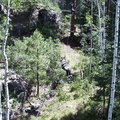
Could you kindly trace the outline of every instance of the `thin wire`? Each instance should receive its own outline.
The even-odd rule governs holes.
[[[112,0],[110,1],[115,5],[117,5],[117,3]]]

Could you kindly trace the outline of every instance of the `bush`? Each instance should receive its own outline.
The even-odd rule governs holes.
[[[70,99],[70,96],[66,94],[63,90],[59,90],[58,95],[58,96],[59,101],[66,101]]]

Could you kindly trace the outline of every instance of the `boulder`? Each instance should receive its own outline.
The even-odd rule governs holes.
[[[10,77],[9,80],[8,84],[9,90],[10,92],[14,92],[16,97],[17,97],[19,102],[23,102],[27,97],[28,84],[24,77],[20,75],[14,75]]]
[[[49,11],[45,9],[42,9],[39,11],[38,18],[40,21],[40,22],[42,26],[44,22],[49,22],[53,25],[60,25],[61,19],[61,12],[56,10],[49,10]]]

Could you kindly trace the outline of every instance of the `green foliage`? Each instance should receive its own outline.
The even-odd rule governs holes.
[[[62,21],[61,30],[60,28],[61,32],[60,30],[62,37],[63,35],[64,34],[69,31],[70,31],[70,15],[63,15],[62,17]]]
[[[57,120],[59,119],[55,116],[54,116],[50,119],[53,120]]]
[[[90,85],[88,80],[86,79],[81,80],[79,77],[76,77],[73,83],[71,83],[70,87],[71,85],[71,90],[69,91],[74,92],[75,92],[74,98],[76,99],[77,98],[85,96],[83,95],[87,93],[88,96],[91,92],[90,93],[88,92],[92,87],[92,85]]]
[[[58,95],[59,102],[60,101],[66,101],[70,99],[70,96],[65,93],[65,91],[61,90],[59,90]]]
[[[38,0],[45,5],[49,6],[50,8],[54,8],[58,9],[58,5],[56,0],[51,0],[47,1],[49,0],[43,0],[45,1],[42,0]]]
[[[44,22],[43,26],[44,27],[40,28],[39,29],[42,35],[46,38],[53,37],[51,38],[56,39],[58,36],[58,32],[59,30],[58,26],[55,26],[53,25],[49,22]]]
[[[113,44],[109,43],[109,42],[113,41],[114,27],[114,13],[107,16],[107,29],[106,33],[107,42],[106,46],[105,65],[101,60],[101,52],[100,47],[98,44],[98,31],[97,12],[96,5],[97,4],[93,3],[94,8],[93,9],[93,18],[91,16],[91,1],[89,0],[83,1],[85,0],[77,1],[77,5],[76,10],[80,11],[77,15],[77,21],[80,26],[81,31],[80,36],[80,40],[81,47],[83,51],[88,56],[90,56],[90,52],[91,48],[90,49],[91,27],[90,29],[91,22],[91,18],[93,19],[92,23],[92,28],[93,26],[92,33],[93,42],[92,55],[92,66],[91,77],[92,81],[96,84],[98,90],[94,90],[92,94],[91,93],[94,85],[89,83],[88,79],[89,71],[89,59],[85,57],[85,55],[79,57],[79,62],[73,67],[73,71],[77,71],[77,73],[75,73],[75,77],[71,80],[70,87],[70,92],[68,95],[63,89],[58,90],[58,101],[60,102],[67,101],[71,100],[71,96],[69,94],[74,94],[73,96],[74,100],[83,100],[78,108],[78,114],[80,111],[80,115],[77,116],[78,119],[85,119],[90,116],[92,120],[97,120],[99,112],[102,113],[102,105],[103,97],[107,98],[105,99],[106,104],[108,101],[111,75],[113,48]],[[59,63],[60,53],[59,42],[56,38],[58,37],[59,32],[63,31],[62,36],[64,31],[70,28],[70,15],[65,15],[62,20],[64,24],[60,31],[49,23],[44,23],[44,26],[38,30],[35,31],[32,36],[28,37],[24,37],[23,40],[15,39],[12,41],[14,45],[7,46],[7,51],[9,62],[9,67],[15,70],[26,77],[28,81],[35,84],[37,80],[42,84],[51,82],[55,87],[60,84],[60,80],[63,78],[64,72],[60,68]],[[63,1],[53,0],[13,0],[11,2],[11,6],[22,11],[28,10],[31,6],[35,6],[40,5],[48,9],[59,9],[59,4],[62,9],[70,8],[70,0]],[[114,112],[117,116],[116,120],[119,119],[119,110],[118,112],[119,106],[119,88],[120,90],[119,83],[117,86]],[[5,17],[1,17],[0,20],[0,41],[4,40],[4,35]],[[84,78],[82,80],[77,70],[79,69],[79,72],[84,69]],[[105,69],[104,73],[104,77],[101,77],[102,65],[104,64]],[[47,119],[48,115],[49,114],[40,115],[42,119]],[[51,120],[57,120],[57,118],[54,114]],[[4,0],[5,4],[7,4],[7,0]],[[98,2],[101,2],[103,6],[103,0]],[[15,96],[12,93],[10,97]],[[114,7],[111,7],[113,12]],[[75,56],[70,56],[70,59]],[[105,92],[104,96],[103,96],[103,92]],[[92,96],[92,99],[89,98]],[[105,91],[102,90],[105,89]],[[103,23],[103,18],[102,21]]]
[[[48,0],[50,1],[46,0],[42,1],[44,0],[12,0],[11,2],[11,6],[22,11],[27,9],[28,8],[32,6],[38,6],[36,5],[40,6],[38,5],[46,7],[50,9],[54,9],[52,8],[57,9],[59,9],[59,7],[56,0]]]
[[[0,41],[1,43],[4,39],[4,29],[5,21],[5,17],[1,17],[0,20]],[[2,59],[2,53],[0,49],[0,59]]]
[[[51,74],[51,71],[53,77],[57,75],[56,72],[57,74],[58,61],[57,63],[59,56],[59,45],[57,40],[52,40],[51,38],[47,39],[44,39],[42,35],[37,31],[35,31],[33,35],[34,36],[28,37],[24,37],[23,41],[18,40],[14,40],[14,45],[8,46],[7,51],[9,61],[9,65],[14,69],[26,76],[31,82],[35,82],[37,78],[37,73],[39,77],[39,79],[50,79],[50,75],[49,77],[47,77],[48,75],[46,74]]]

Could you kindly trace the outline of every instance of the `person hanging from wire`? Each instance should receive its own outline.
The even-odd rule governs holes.
[[[71,14],[73,14],[74,16],[75,12],[74,3],[72,1],[70,4],[71,10]]]
[[[60,61],[62,69],[66,71],[66,75],[70,78],[74,77],[73,76],[71,73],[71,72],[66,63],[66,61],[65,57],[61,57]]]

